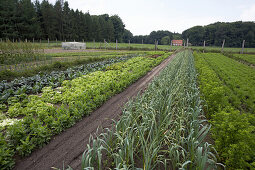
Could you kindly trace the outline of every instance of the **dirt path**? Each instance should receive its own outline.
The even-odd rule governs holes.
[[[166,67],[169,62],[173,59],[174,55],[172,55],[151,71],[147,73],[144,77],[140,78],[137,82],[128,87],[126,90],[121,93],[116,95],[109,100],[89,116],[78,122],[72,127],[63,132],[59,135],[55,136],[49,143],[41,149],[34,151],[31,156],[20,160],[16,163],[16,167],[13,169],[22,170],[47,170],[52,168],[50,167],[54,167],[62,169],[63,167],[63,161],[65,166],[70,165],[74,169],[81,169],[81,157],[88,144],[90,135],[96,132],[96,131],[99,126],[103,127],[109,127],[111,124],[113,119],[117,120],[121,114],[121,110],[124,104],[131,98],[137,95],[139,91],[144,90],[147,86],[150,81],[154,78],[154,76],[158,75],[161,70]]]

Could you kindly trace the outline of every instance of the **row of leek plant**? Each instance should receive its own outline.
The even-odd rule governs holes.
[[[181,168],[194,169],[217,168],[218,165],[215,151],[205,139],[210,128],[203,114],[199,90],[196,84],[196,74],[192,52],[187,50],[176,54],[175,58],[172,61],[151,83],[143,95],[138,95],[136,99],[128,102],[119,121],[115,122],[112,128],[106,130],[95,138],[91,137],[90,142],[82,157],[82,169],[100,169],[104,168],[117,169],[172,169]]]

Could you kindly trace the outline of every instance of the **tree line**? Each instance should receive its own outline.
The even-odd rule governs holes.
[[[224,39],[225,39],[225,46],[230,47],[241,47],[243,40],[245,40],[245,46],[248,47],[255,47],[255,23],[253,22],[247,22],[237,21],[239,22],[235,22],[229,23],[219,22],[204,26],[196,26],[191,28],[184,31],[183,30],[182,36],[185,41],[188,37],[190,43],[195,46],[202,46],[204,41],[206,41],[206,45],[209,46],[221,46]]]
[[[169,31],[166,31],[160,30],[158,31],[153,31],[148,35],[147,35],[134,36],[131,38],[133,43],[137,43],[142,44],[140,43],[148,44],[152,44],[156,43],[162,45],[169,45],[173,39],[182,39],[182,38],[181,34],[177,33],[173,33]]]
[[[89,12],[83,13],[82,11],[70,9],[68,2],[61,0],[56,0],[54,5],[45,0],[41,2],[38,0],[31,2],[31,0],[0,0],[0,38],[5,39],[25,40],[26,39],[30,40],[34,39],[39,40],[39,39],[46,40],[49,38],[51,40],[63,40],[74,41],[72,40],[81,41],[83,40],[88,41],[103,41],[104,39],[107,41],[114,41],[117,39],[123,42],[124,33],[126,32],[124,23],[118,15],[109,16],[108,14],[100,15],[90,15]]]
[[[189,38],[189,42],[193,45],[198,46],[202,46],[205,39],[207,46],[221,46],[223,39],[225,39],[225,46],[232,47],[240,47],[243,40],[246,40],[245,47],[255,47],[255,22],[242,22],[242,21],[230,23],[219,22],[205,26],[196,26],[182,32],[182,34],[162,30],[158,31],[153,31],[148,35],[133,36],[133,35],[129,30],[125,29],[125,25],[122,20],[118,15],[109,16],[108,14],[98,15],[90,15],[89,12],[84,13],[78,10],[70,9],[68,2],[63,0],[56,0],[55,4],[48,3],[48,0],[36,0],[33,2],[30,0],[0,0],[0,38],[12,40],[33,40],[31,39],[40,40],[38,39],[47,40],[48,38],[51,40],[83,41],[94,41],[92,40],[103,42],[104,39],[109,42],[113,42],[117,39],[120,42],[125,42],[151,44],[157,43],[164,45],[170,44],[171,40],[176,39],[185,39]]]

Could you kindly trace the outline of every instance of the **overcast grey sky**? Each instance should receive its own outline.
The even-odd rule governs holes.
[[[172,32],[181,32],[193,26],[200,25],[205,25],[219,21],[222,22],[245,21],[255,21],[255,0],[68,0],[70,8],[82,10],[84,12],[88,11],[92,15],[106,14],[112,15],[116,14],[120,16],[126,26],[126,29],[130,30],[135,35],[146,35],[155,30],[168,30]],[[48,1],[54,4],[56,0],[50,0]]]

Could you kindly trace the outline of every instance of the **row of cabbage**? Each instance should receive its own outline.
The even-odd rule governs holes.
[[[254,117],[255,109],[255,71],[254,69],[235,60],[227,57],[221,54],[216,54],[210,53],[206,54],[198,53],[194,53],[196,65],[196,67],[199,73],[199,83],[202,94],[208,105],[208,109],[205,109],[209,118],[211,119],[212,127],[211,135],[215,142],[215,147],[219,154],[221,162],[224,162],[229,169],[251,169],[255,168],[255,154],[254,150],[255,146],[255,115]]]
[[[115,94],[121,92],[122,90],[142,76],[170,55],[167,53],[157,58],[143,57],[134,57],[126,61],[121,62],[109,65],[104,70],[92,72],[73,79],[74,80],[64,80],[59,88],[52,88],[52,86],[44,87],[41,94],[37,95],[30,95],[13,102],[5,113],[14,119],[5,119],[0,125],[1,134],[0,135],[0,169],[8,169],[14,166],[14,161],[13,157],[16,153],[21,156],[29,155],[35,147],[41,147],[50,140],[51,136],[59,133],[65,129],[72,126],[84,116],[89,114],[109,98]]]
[[[199,90],[196,83],[196,72],[194,64],[194,59],[191,51],[186,50],[176,54],[175,58],[171,62],[151,83],[143,94],[130,102],[125,107],[120,120],[114,123],[113,127],[100,134],[95,138],[90,138],[90,144],[83,154],[82,161],[82,169],[175,169],[179,168],[184,169],[201,169],[211,168],[216,169],[218,165],[215,155],[214,150],[211,146],[205,139],[210,128],[203,114]]]

